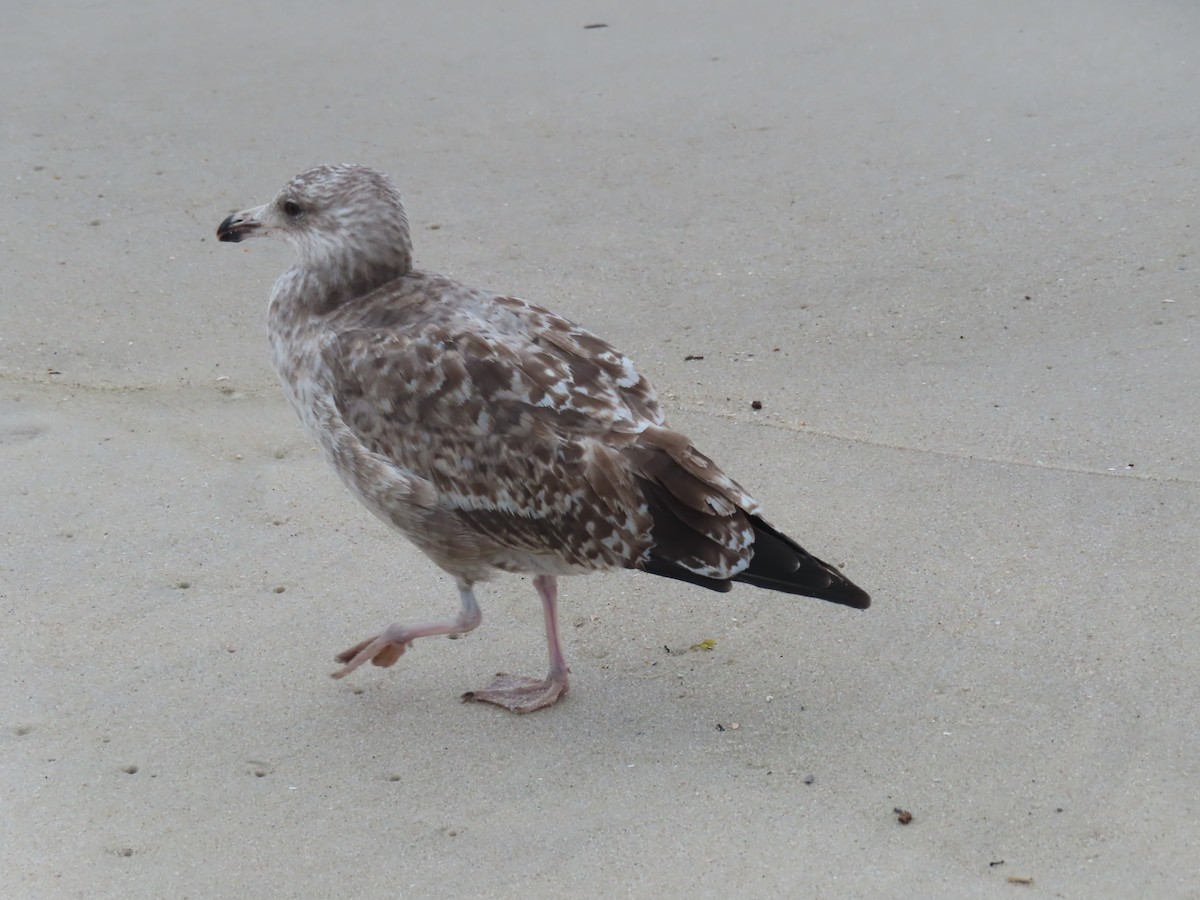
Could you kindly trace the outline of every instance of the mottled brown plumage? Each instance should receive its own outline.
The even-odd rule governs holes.
[[[556,576],[632,567],[724,591],[734,580],[865,609],[869,597],[840,574],[766,523],[755,500],[664,421],[654,390],[628,358],[600,338],[539,306],[413,270],[408,223],[398,193],[385,177],[360,165],[321,166],[294,178],[271,203],[228,217],[217,231],[223,242],[274,233],[289,240],[298,259],[277,281],[270,297],[269,330],[274,360],[290,400],[330,463],[360,500],[456,578],[464,606],[456,621],[413,627],[394,625],[341,655],[345,675],[364,662],[390,666],[418,636],[469,631],[481,620],[472,585],[499,571],[532,573],[545,610],[552,671],[544,681],[509,676],[470,696],[523,712],[549,705],[567,691],[567,670],[556,629]]]

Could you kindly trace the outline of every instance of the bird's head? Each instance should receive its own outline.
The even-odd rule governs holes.
[[[408,221],[398,192],[387,177],[360,164],[321,165],[294,177],[269,203],[229,215],[217,228],[217,237],[222,242],[239,242],[248,238],[270,235],[284,237],[298,254],[301,269],[323,270],[348,282],[383,281],[408,273],[412,264],[412,249]]]

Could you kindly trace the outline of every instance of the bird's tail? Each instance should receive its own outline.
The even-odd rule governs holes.
[[[652,545],[637,566],[650,573],[693,583],[717,591],[728,591],[734,580],[767,589],[808,596],[860,609],[868,608],[871,598],[833,567],[808,553],[798,544],[759,517],[755,500],[691,445],[685,437],[664,427],[644,431],[638,444],[626,451],[639,474],[634,479],[648,506],[653,522]]]

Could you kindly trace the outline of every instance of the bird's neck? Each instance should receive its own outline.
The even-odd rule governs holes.
[[[365,295],[409,273],[412,268],[406,258],[389,263],[360,261],[347,265],[313,267],[298,265],[287,270],[277,279],[271,294],[271,309],[289,310],[291,314],[303,317],[324,315],[348,302]]]

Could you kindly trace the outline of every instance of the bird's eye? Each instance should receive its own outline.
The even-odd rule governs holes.
[[[298,203],[293,200],[286,200],[283,205],[283,210],[287,216],[293,219],[297,219],[303,215],[304,210]]]

